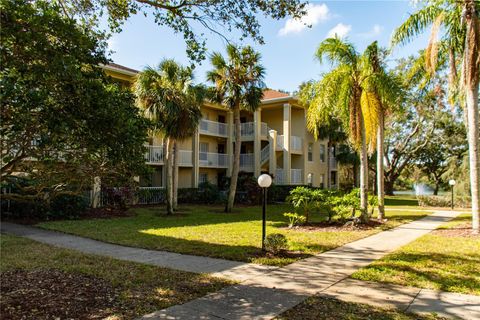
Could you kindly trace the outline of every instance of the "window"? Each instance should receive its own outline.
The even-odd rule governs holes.
[[[336,186],[337,184],[337,172],[335,171],[331,171],[331,184],[332,186]]]
[[[308,146],[308,161],[311,161],[309,162],[313,161],[313,143],[309,143]]]
[[[326,157],[325,153],[326,149],[325,150],[325,145],[321,144],[320,147],[320,160],[321,162],[325,162],[325,157]]]
[[[206,183],[208,182],[208,174],[206,173],[200,173],[199,176],[199,184]]]

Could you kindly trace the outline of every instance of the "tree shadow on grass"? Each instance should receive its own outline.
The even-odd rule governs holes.
[[[390,197],[386,197],[385,200],[385,205],[388,206],[418,206],[418,200],[414,198],[400,198]]]
[[[430,284],[430,287],[443,291],[460,291],[467,294],[480,293],[480,269],[478,268],[466,273],[462,265],[480,265],[480,249],[478,254],[463,256],[434,253],[395,253],[386,260],[381,260],[372,265],[368,266],[364,269],[364,273],[368,277],[369,270],[375,271],[371,279],[368,279],[360,275],[354,277],[358,279],[384,281],[405,285],[421,287],[425,282]],[[395,275],[401,275],[401,280],[396,280]],[[383,274],[387,278],[381,278]]]

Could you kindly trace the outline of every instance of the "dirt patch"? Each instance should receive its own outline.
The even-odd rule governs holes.
[[[446,229],[437,229],[433,231],[432,232],[433,235],[437,235],[445,237],[459,237],[476,238],[480,238],[480,235],[476,235],[472,233],[472,227],[471,223],[465,223]]]
[[[109,283],[94,277],[78,274],[68,273],[52,269],[28,271],[22,270],[7,271],[1,274],[1,291],[0,312],[3,319],[101,319],[118,313],[120,308],[116,298],[119,294]],[[120,319],[115,317],[110,319]]]
[[[280,229],[290,230],[302,232],[333,232],[344,231],[365,230],[369,230],[378,228],[383,226],[386,223],[381,221],[376,220],[372,220],[367,223],[363,224],[344,223],[334,222],[333,223],[325,222],[311,223],[300,226],[296,226],[291,228],[287,227],[281,227]]]

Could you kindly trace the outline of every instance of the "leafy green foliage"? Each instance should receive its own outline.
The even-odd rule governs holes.
[[[265,247],[268,252],[270,252],[275,255],[280,253],[283,251],[288,249],[288,241],[285,235],[284,235],[280,233],[274,233],[268,235],[265,240]]]
[[[187,45],[186,52],[192,61],[199,62],[205,59],[206,47],[205,31],[214,33],[225,39],[234,30],[238,30],[240,34],[240,40],[250,38],[263,45],[264,40],[260,32],[260,23],[258,17],[262,15],[278,20],[288,16],[299,17],[306,14],[305,4],[299,0],[204,0],[200,1],[188,0],[177,0],[167,1],[153,0],[149,1],[141,0],[125,0],[121,1],[101,0],[55,0],[62,3],[63,12],[68,15],[77,16],[88,25],[99,25],[101,19],[106,12],[110,28],[113,32],[120,31],[123,24],[128,18],[136,14],[142,14],[152,17],[157,25],[171,28],[174,32],[182,34]]]
[[[111,83],[98,65],[107,63],[104,53],[105,44],[98,41],[95,33],[76,25],[74,20],[64,18],[59,13],[60,7],[41,1],[14,0],[0,2],[2,27],[0,31],[2,42],[0,53],[2,64],[0,93],[2,97],[1,151],[2,163],[1,171],[2,179],[14,182],[13,175],[20,172],[34,180],[22,194],[30,201],[43,201],[47,203],[58,194],[79,192],[90,187],[95,176],[99,176],[106,185],[132,183],[131,177],[144,172],[145,166],[143,145],[147,137],[148,122],[139,114],[133,103],[133,96],[125,89]]]
[[[289,219],[289,222],[288,227],[291,228],[295,226],[297,226],[304,223],[306,220],[305,216],[299,215],[298,213],[288,212],[286,213],[282,214]]]

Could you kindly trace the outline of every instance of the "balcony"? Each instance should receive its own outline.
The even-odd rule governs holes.
[[[192,151],[183,150],[179,150],[179,160],[178,162],[179,166],[191,166],[193,165],[192,156]]]
[[[290,139],[290,151],[296,153],[303,153],[303,147],[302,138],[301,138],[297,136],[291,136]]]
[[[241,136],[243,140],[252,140],[254,139],[255,129],[255,123],[253,122],[244,122],[246,123],[241,123]],[[268,133],[269,129],[266,123],[262,122],[261,125],[260,136],[266,139],[268,137]]]
[[[276,169],[275,175],[274,180],[273,178],[275,184],[280,185],[284,185],[285,183],[285,179],[284,170],[282,169]]]
[[[229,164],[229,158],[227,154],[213,153],[204,152],[200,152],[199,155],[199,166],[201,167],[222,168],[227,168]]]
[[[217,122],[208,120],[203,120],[203,118],[200,122],[199,128],[199,132],[202,134],[215,136],[222,137],[227,137],[228,135],[228,125],[224,123]]]
[[[329,158],[329,162],[330,170],[337,170],[337,165],[338,167],[337,161],[335,157],[336,156],[330,156]]]
[[[164,151],[163,146],[160,146],[146,145],[147,151],[145,154],[145,157],[146,163],[151,164],[163,164],[164,162]]]
[[[291,169],[291,179],[290,183],[293,185],[298,185],[303,184],[303,170],[301,169]]]
[[[246,154],[240,154],[240,170],[242,171],[253,172],[254,170],[254,155],[253,153],[250,153]]]
[[[277,135],[276,146],[276,151],[282,151],[284,148],[284,135]]]

